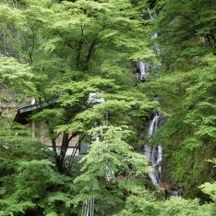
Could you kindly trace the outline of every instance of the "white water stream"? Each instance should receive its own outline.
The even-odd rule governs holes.
[[[149,177],[154,185],[157,187],[160,187],[160,180],[162,168],[161,169],[161,164],[163,157],[163,149],[161,145],[153,146],[146,144],[144,147],[145,154],[150,164],[153,168],[153,172],[149,173]],[[146,81],[147,77],[148,78],[151,65],[150,62],[146,61],[139,61],[136,65],[136,78],[138,82],[140,82]],[[94,199],[92,198],[83,202],[82,215],[83,216],[94,216]],[[157,113],[151,121],[148,129],[148,133],[149,139],[153,137],[155,132],[157,131],[160,117]],[[89,96],[88,102],[91,103],[96,104],[100,103],[99,104],[104,102],[104,99],[99,97],[98,93],[90,93]],[[113,171],[109,165],[110,164],[106,164],[105,166],[106,178],[107,182],[112,181],[115,176]],[[158,46],[154,47],[156,55],[160,53]],[[151,20],[153,17],[150,10],[148,10],[149,15]],[[155,33],[152,37],[153,38],[157,38],[159,34]],[[97,140],[99,140],[99,137],[97,137]]]
[[[150,63],[146,61],[139,61],[136,66],[136,75],[137,81],[145,81],[147,78],[149,74],[150,67]]]
[[[146,157],[150,164],[153,168],[153,171],[149,173],[149,177],[154,185],[157,187],[160,187],[160,180],[162,168],[161,169],[161,164],[163,157],[163,149],[161,145],[154,146],[146,144],[144,147],[144,152]],[[154,117],[151,121],[149,125],[148,132],[149,139],[153,137],[155,132],[157,131],[159,124],[160,116],[157,114],[156,113]]]

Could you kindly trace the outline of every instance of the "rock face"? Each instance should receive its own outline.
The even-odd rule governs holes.
[[[9,119],[14,119],[15,116],[18,108],[24,106],[31,103],[32,98],[30,97],[26,98],[26,96],[20,92],[17,91],[17,92],[5,85],[0,85],[0,112],[1,116],[11,118]]]

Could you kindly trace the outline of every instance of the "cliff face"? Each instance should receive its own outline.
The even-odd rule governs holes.
[[[21,92],[17,92],[12,90],[14,89],[10,89],[5,85],[0,87],[0,93],[1,91],[0,98],[0,112],[1,116],[11,118],[9,119],[14,119],[15,115],[16,115],[17,109],[30,103],[31,103],[31,97],[27,97],[26,99],[26,95]]]
[[[8,89],[6,85],[2,85],[0,89],[1,94],[0,95],[0,108],[1,116],[5,116],[13,118],[14,114],[15,116],[17,104],[16,99],[16,93]]]

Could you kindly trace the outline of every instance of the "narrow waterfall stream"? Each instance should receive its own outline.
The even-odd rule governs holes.
[[[154,146],[147,144],[144,147],[144,153],[146,157],[153,169],[153,171],[148,174],[150,179],[154,186],[158,188],[160,188],[162,167],[161,166],[163,158],[163,149],[161,145]],[[152,64],[148,61],[138,61],[136,64],[136,79],[138,83],[146,81],[150,73],[151,68]],[[82,212],[82,216],[94,216],[94,200],[92,197],[91,199],[85,200],[83,203]],[[158,128],[159,124],[160,117],[158,113],[156,113],[154,117],[151,121],[149,125],[148,132],[148,136],[150,140],[154,135]],[[99,97],[98,93],[91,93],[90,92],[88,101],[95,104],[104,102],[104,99]],[[109,167],[109,163],[105,165],[106,179],[108,182],[112,181],[115,177],[113,170]],[[153,47],[153,48],[157,56],[158,54],[159,56],[160,50],[157,46]],[[150,19],[153,19],[153,17],[150,10],[148,10],[149,15]],[[152,37],[157,39],[158,35],[159,34],[155,33]]]
[[[82,211],[82,216],[94,216],[95,204],[95,199],[93,198],[89,198],[91,199],[88,199],[83,202]],[[99,104],[105,102],[104,98],[100,97],[100,95],[97,91],[96,93],[90,93],[89,95],[88,102],[94,104]],[[110,167],[109,163],[105,164],[104,163],[105,175],[106,175],[105,177],[107,182],[111,182],[114,178],[115,180],[115,174],[111,167]],[[97,134],[96,137],[94,137],[96,141],[100,141],[100,138]],[[106,121],[108,117],[108,115],[106,115]],[[94,125],[97,127],[97,124]]]
[[[153,169],[153,171],[149,173],[149,177],[151,180],[154,186],[159,187],[160,187],[160,183],[161,173],[162,170],[161,165],[163,157],[163,149],[161,145],[154,146],[147,144],[144,147],[144,153],[146,156],[146,157]],[[154,117],[151,121],[149,125],[148,132],[149,139],[151,139],[154,135],[154,134],[157,130],[158,129],[160,116],[156,113]]]
[[[144,153],[151,166],[153,167],[153,172],[149,173],[149,177],[155,187],[160,187],[160,183],[161,173],[162,170],[161,165],[163,157],[163,149],[161,145],[154,146],[147,144],[144,147]],[[137,81],[139,82],[146,81],[150,73],[149,74],[151,66],[149,62],[145,61],[139,61],[136,66],[137,77]],[[159,126],[159,123],[160,117],[158,113],[156,113],[151,121],[149,125],[148,132],[148,138],[150,139],[153,137]]]
[[[160,145],[153,146],[149,144],[145,144],[144,147],[144,153],[146,157],[153,169],[153,171],[148,174],[151,181],[155,187],[159,188],[161,183],[161,178],[162,166],[161,166],[163,158],[163,147]],[[148,130],[148,136],[149,140],[153,137],[159,126],[160,114],[156,113],[153,118],[150,122]],[[141,76],[140,81],[146,80],[150,72],[151,64],[147,61],[142,61],[139,64],[140,78]],[[155,43],[152,48],[157,56],[160,54],[160,49]],[[149,18],[152,20],[154,18],[152,14],[150,9],[148,9]],[[154,33],[151,38],[154,39],[158,37],[158,33]]]
[[[136,75],[137,81],[145,81],[149,74],[150,67],[150,63],[149,62],[139,61],[136,66]]]
[[[89,199],[83,202],[82,213],[83,216],[94,216],[94,199],[92,198],[90,199]]]
[[[164,186],[162,181],[161,183],[162,173],[163,149],[163,148],[161,144],[154,145],[146,144],[144,146],[144,153],[146,157],[153,169],[153,171],[148,174],[150,179],[152,183],[156,188],[163,187],[165,191],[165,197],[174,196],[183,196],[184,192],[184,191],[183,187],[179,186],[171,186],[171,188],[167,189]],[[137,82],[141,82],[146,81],[146,80],[150,74],[151,69],[153,68],[157,68],[161,65],[160,58],[161,51],[159,46],[157,42],[155,40],[152,46],[153,51],[158,58],[159,60],[157,64],[156,65],[152,65],[149,61],[138,61],[137,65],[136,66],[137,78]],[[148,131],[148,137],[149,141],[153,138],[159,127],[159,123],[163,118],[157,113],[156,112],[154,116],[152,119],[149,124]],[[153,12],[149,9],[147,9],[147,11],[149,15],[149,20],[153,20],[156,15],[151,13]],[[152,39],[154,40],[158,38],[158,33],[156,32],[152,34]]]

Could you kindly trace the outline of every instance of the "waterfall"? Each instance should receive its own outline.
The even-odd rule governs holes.
[[[150,63],[146,61],[139,61],[138,63],[137,61],[136,68],[136,73],[137,81],[145,81],[147,78],[149,74],[150,67]]]
[[[88,103],[91,104],[99,104],[105,102],[104,98],[100,97],[100,93],[98,92],[91,92],[93,93],[89,93],[88,99]]]
[[[161,187],[161,182],[162,166],[161,166],[163,159],[163,148],[160,144],[155,146],[154,146],[147,144],[145,145],[144,146],[144,153],[146,157],[153,169],[148,175],[153,185],[157,188]],[[145,61],[140,61],[138,62],[136,67],[137,75],[137,81],[145,81],[148,76],[150,71],[150,67],[160,66],[161,64],[160,60],[159,60],[157,65],[151,65],[149,62]],[[159,122],[161,119],[160,114],[156,113],[153,118],[150,122],[148,129],[148,138],[150,139],[153,137],[159,126]],[[165,195],[166,197],[171,196],[181,196],[185,193],[183,187],[180,186],[176,187],[176,186],[168,190],[165,187]],[[157,32],[155,32],[151,37],[154,41],[152,48],[152,49],[157,57],[160,58],[161,51],[159,45],[155,41],[158,37],[159,36]],[[156,15],[153,15],[151,10],[149,9],[148,8],[148,12],[150,20],[153,20]],[[157,98],[154,99],[157,100]]]
[[[94,198],[92,198],[85,200],[83,203],[82,210],[82,214],[80,215],[85,216],[94,216],[94,202],[95,202]],[[103,103],[104,101],[104,99],[100,97],[99,93],[97,92],[93,92],[89,93],[88,97],[88,101],[86,101],[90,104],[94,104],[92,105]],[[99,141],[100,139],[98,135],[96,135],[95,138],[96,141]],[[97,126],[96,122],[95,125],[96,126]]]
[[[89,199],[83,202],[82,215],[83,216],[94,216],[94,199],[92,198],[90,199]]]
[[[113,181],[115,178],[115,174],[113,170],[110,166],[108,162],[105,166],[105,172],[106,176],[104,177],[106,177],[106,181],[109,182]]]
[[[146,81],[147,77],[148,78],[151,67],[151,63],[149,61],[145,60],[146,61],[141,60],[136,63],[136,78],[138,82],[141,81],[141,82]],[[155,43],[152,48],[156,55],[158,56],[160,55],[160,51],[159,46]],[[154,18],[153,14],[152,16],[152,12],[148,7],[147,11],[149,15],[150,20],[153,20]],[[156,32],[152,35],[152,39],[154,39],[158,38],[158,33]]]
[[[149,7],[147,10],[147,11],[151,20],[154,19],[154,18],[150,9]]]
[[[95,199],[93,198],[89,198],[91,199],[88,199],[83,202],[82,211],[82,216],[94,216],[95,203]],[[93,105],[100,104],[105,102],[105,99],[101,97],[99,92],[90,92],[88,98],[88,103]],[[113,181],[111,180],[115,179],[115,175],[114,172],[110,166],[108,162],[106,165],[105,163],[105,177],[107,181],[108,182]],[[100,140],[100,139],[99,135],[97,135],[96,134],[95,139],[98,143]],[[107,121],[108,115],[107,113],[105,117]],[[95,123],[95,127],[97,127],[97,123]]]
[[[150,124],[148,132],[148,136],[151,137],[152,137],[154,133],[155,133],[158,128],[158,124],[159,116],[160,115],[156,114]]]
[[[153,169],[153,171],[149,173],[149,177],[151,181],[155,187],[160,187],[160,181],[162,169],[161,165],[163,157],[163,149],[161,145],[154,146],[147,144],[144,147],[144,153],[146,157]],[[159,126],[159,123],[160,117],[158,113],[156,113],[151,121],[149,125],[148,132],[148,136],[150,140],[153,137]],[[146,79],[149,74],[150,68],[150,63],[148,62],[141,62],[140,60],[139,65],[140,75],[140,79],[141,81]],[[159,47],[156,44],[152,47],[156,55],[159,55],[160,53]],[[148,12],[150,20],[153,20],[154,18],[150,9],[147,9]],[[152,35],[152,39],[156,39],[158,37],[158,33],[157,32]]]
[[[149,173],[149,177],[154,185],[157,187],[160,187],[160,181],[161,173],[162,169],[161,164],[163,157],[163,149],[161,145],[153,146],[146,144],[144,147],[144,152],[146,157],[153,169],[153,171]],[[149,139],[155,135],[153,134],[157,131],[159,124],[160,116],[156,113],[154,117],[151,121],[149,125],[148,131],[148,135]]]
[[[92,199],[85,200],[83,203],[82,212],[82,216],[94,216],[94,202],[95,202],[94,198],[90,198]],[[115,179],[115,175],[113,170],[112,169],[109,165],[108,162],[105,166],[105,172],[106,176],[105,177],[107,182],[110,182]],[[99,137],[96,138],[99,139]]]

